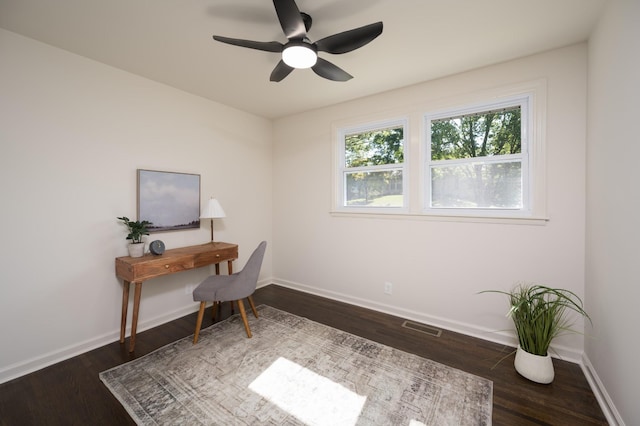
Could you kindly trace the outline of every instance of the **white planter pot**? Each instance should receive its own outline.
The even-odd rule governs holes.
[[[145,243],[138,243],[132,244],[134,243],[130,244],[129,243],[128,249],[130,258],[131,257],[142,257],[144,254],[145,247]]]
[[[532,354],[527,352],[519,346],[518,347],[515,358],[514,365],[517,372],[524,377],[532,381],[543,384],[547,384],[552,382],[554,378],[554,369],[552,359],[550,355],[542,356]]]

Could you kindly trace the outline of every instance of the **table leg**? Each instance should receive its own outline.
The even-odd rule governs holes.
[[[228,260],[228,274],[230,275],[233,273],[232,260]],[[231,314],[233,314],[235,313],[234,309],[234,305],[233,301],[230,302],[231,310]],[[239,303],[241,303],[240,301]]]
[[[213,300],[212,309],[212,318],[215,322],[216,310],[217,307],[216,304],[220,304],[220,302],[214,301]],[[215,263],[215,273],[216,275],[220,275],[220,265],[219,263]]]
[[[125,335],[127,315],[128,304],[129,294],[130,282],[125,280],[123,282],[123,287],[122,310],[121,322],[120,337],[120,343],[124,343],[125,339]]]
[[[130,339],[130,345],[129,352],[133,352],[135,347],[135,341],[139,310],[142,282],[136,282],[135,284],[134,301],[131,332]]]

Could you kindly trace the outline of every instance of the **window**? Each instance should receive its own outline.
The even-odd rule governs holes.
[[[340,154],[339,159],[339,199],[338,204],[339,208],[374,210],[402,209],[406,206],[405,193],[405,147],[406,121],[399,120],[339,131]]]
[[[454,94],[450,97],[428,100],[422,105],[409,105],[394,110],[393,118],[378,115],[365,125],[348,119],[332,124],[333,143],[332,150],[332,214],[368,217],[379,215],[403,217],[411,220],[530,224],[539,225],[547,222],[546,211],[546,79],[541,79],[468,93]]]
[[[425,212],[447,214],[500,215],[526,215],[530,212],[529,139],[529,97],[525,96],[463,109],[451,110],[425,116],[425,139]]]

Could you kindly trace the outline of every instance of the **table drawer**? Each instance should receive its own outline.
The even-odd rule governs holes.
[[[194,256],[186,255],[181,257],[161,258],[156,259],[139,263],[130,264],[123,262],[116,264],[116,272],[118,276],[128,281],[143,281],[155,277],[191,269],[194,269]]]
[[[223,262],[230,260],[234,260],[238,258],[238,250],[237,246],[219,250],[214,252],[210,252],[200,253],[195,256],[195,267],[199,267],[212,264]]]

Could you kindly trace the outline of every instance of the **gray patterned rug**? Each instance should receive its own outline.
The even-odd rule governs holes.
[[[128,363],[100,373],[100,378],[138,424],[147,425],[207,424],[218,425],[490,425],[492,412],[492,382],[479,377],[267,306],[258,306],[260,319],[248,314],[253,338],[247,339],[240,317],[235,315],[202,331],[198,345],[192,345],[192,338],[184,338]]]

